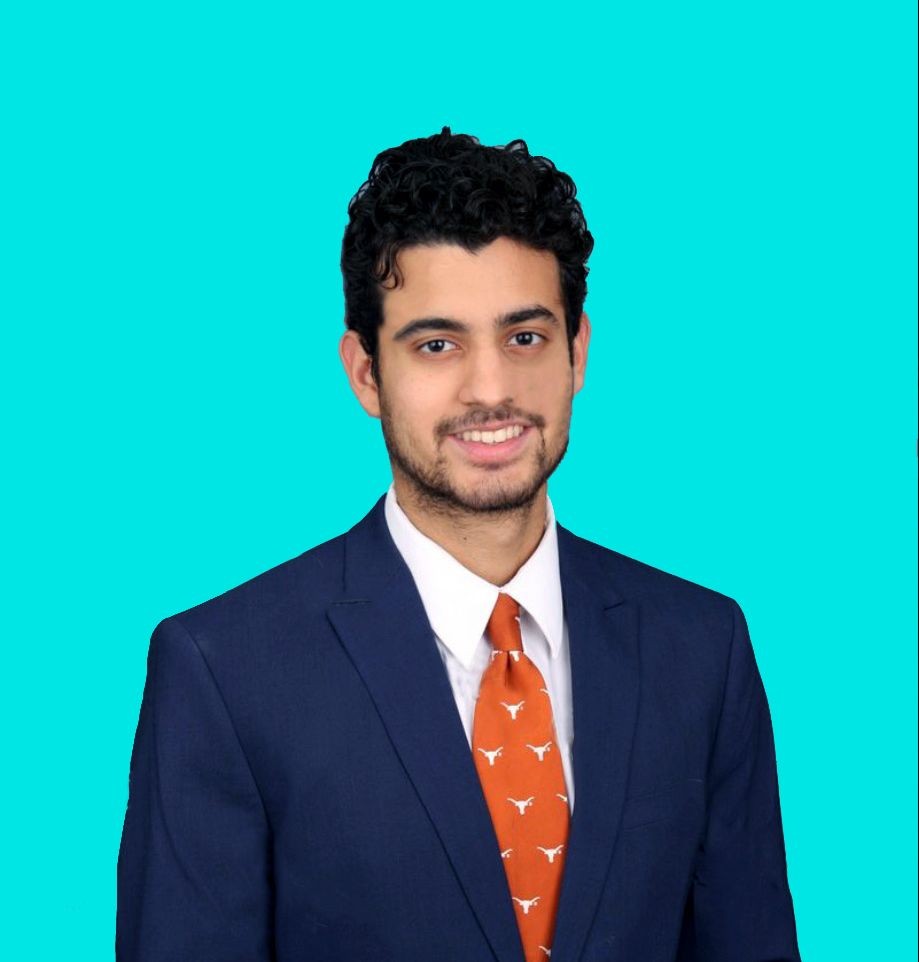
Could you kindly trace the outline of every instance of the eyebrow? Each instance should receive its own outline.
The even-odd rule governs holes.
[[[420,332],[429,331],[460,333],[468,333],[470,329],[469,325],[461,321],[450,318],[433,316],[414,320],[405,325],[393,335],[393,341],[402,341]],[[540,304],[534,305],[509,312],[498,316],[494,322],[496,329],[503,329],[529,320],[542,319],[547,320],[554,325],[559,326],[559,321],[552,311]]]

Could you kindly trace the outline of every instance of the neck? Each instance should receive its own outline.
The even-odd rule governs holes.
[[[542,539],[547,519],[547,484],[543,484],[529,505],[506,512],[474,511],[434,504],[424,497],[399,473],[394,472],[394,487],[398,504],[415,527],[446,550],[462,565],[483,579],[499,587],[506,584],[533,553]]]

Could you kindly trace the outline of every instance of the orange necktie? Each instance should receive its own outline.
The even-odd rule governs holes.
[[[494,826],[521,936],[526,962],[546,962],[551,950],[569,830],[569,807],[560,751],[557,741],[549,693],[539,670],[522,650],[518,603],[506,593],[500,593],[486,630],[494,650],[481,680],[474,718],[472,745],[476,766]]]

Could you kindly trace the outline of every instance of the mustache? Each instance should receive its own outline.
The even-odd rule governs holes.
[[[440,423],[437,429],[439,436],[444,437],[467,430],[471,430],[483,424],[495,421],[519,421],[525,425],[540,428],[545,427],[545,419],[540,415],[526,413],[515,407],[507,406],[473,412],[461,419],[451,419]]]

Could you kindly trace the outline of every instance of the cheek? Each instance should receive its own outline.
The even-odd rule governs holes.
[[[434,437],[436,425],[442,416],[445,409],[439,404],[436,392],[425,389],[425,386],[416,382],[410,387],[404,388],[388,398],[390,416],[395,430],[404,436],[409,436],[421,443],[425,443]]]
[[[555,433],[565,430],[571,413],[571,387],[569,383],[556,377],[554,380],[543,380],[530,387],[527,393],[527,400],[531,403],[523,406],[545,417],[547,432]]]
[[[555,345],[552,353],[545,353],[535,362],[522,371],[523,379],[520,385],[531,398],[535,398],[546,406],[563,404],[565,396],[570,396],[573,388],[573,369],[568,359],[567,348]]]
[[[409,383],[405,384],[399,392],[402,409],[414,423],[430,425],[447,416],[456,412],[455,389],[446,376],[436,377],[432,375],[427,377],[416,377]]]

